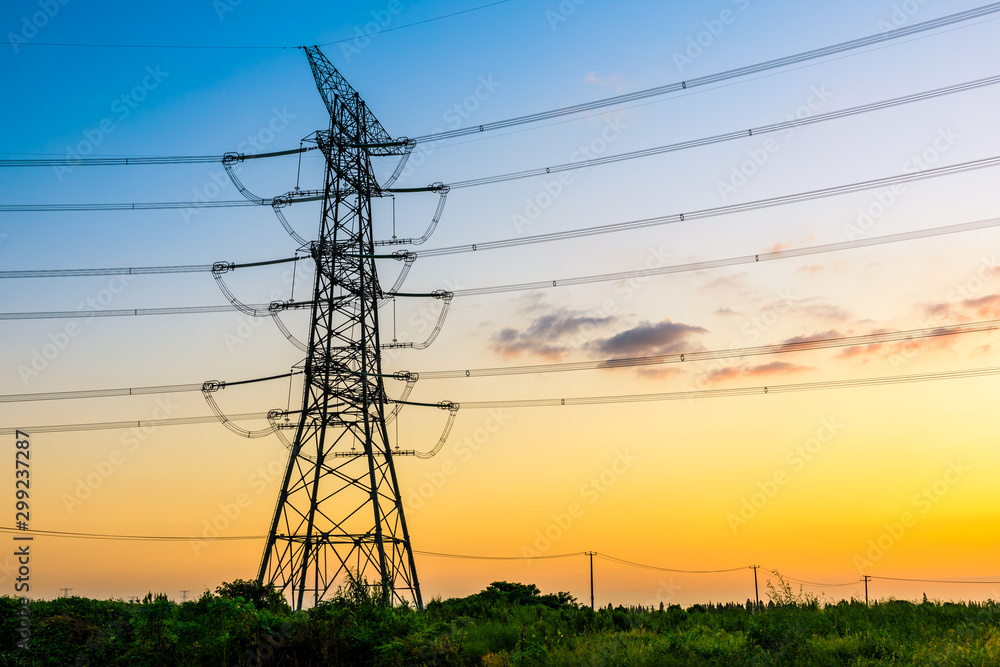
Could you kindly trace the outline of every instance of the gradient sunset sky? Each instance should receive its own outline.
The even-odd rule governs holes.
[[[591,551],[636,563],[680,570],[739,570],[687,575],[595,560],[596,604],[679,604],[753,597],[753,565],[759,565],[762,597],[769,568],[803,581],[852,585],[806,588],[833,599],[864,594],[860,577],[995,580],[996,584],[954,585],[875,580],[873,597],[996,598],[1000,595],[997,376],[708,399],[699,391],[1000,368],[997,332],[989,331],[913,341],[643,367],[418,382],[411,399],[431,403],[690,392],[686,400],[606,405],[461,410],[447,446],[433,459],[398,458],[397,468],[414,550],[513,559],[501,561],[416,556],[424,599],[472,594],[497,579],[527,582],[589,600],[588,558],[523,559]],[[206,155],[288,150],[330,121],[299,45],[319,44],[392,136],[422,136],[677,82],[845,41],[980,6],[983,2],[724,0],[694,3],[514,0],[436,20],[488,2],[305,2],[292,10],[256,0],[184,0],[166,5],[43,0],[2,6],[0,159],[87,154],[109,156]],[[722,350],[1000,319],[1000,229],[987,229],[780,260],[649,277],[455,299],[443,331],[431,348],[385,356],[385,369],[425,372]],[[204,537],[195,543],[38,537],[33,544],[32,594],[127,598],[159,590],[175,598],[256,574],[287,451],[275,437],[243,440],[216,424],[38,434],[32,440],[32,528],[83,533]],[[999,87],[993,85],[833,121],[604,166],[451,191],[439,228],[420,250],[543,234],[742,203],[1000,156]],[[977,20],[859,50],[579,115],[418,146],[398,186],[420,187],[628,152],[824,113],[998,75],[997,13]],[[999,217],[995,167],[883,188],[612,234],[417,260],[404,287],[413,293],[545,281],[705,261],[889,235]],[[283,374],[302,358],[271,322],[221,314],[1,321],[0,395],[232,380]],[[3,271],[251,262],[291,256],[297,247],[268,207],[188,210],[0,213],[0,265]],[[218,163],[153,166],[2,169],[0,204],[156,202],[239,199]],[[225,304],[210,274],[2,280],[0,312],[61,311],[89,302],[113,309]],[[208,415],[199,392],[153,396],[0,404],[0,428]],[[239,178],[262,197],[322,186],[322,156],[293,157],[246,162]],[[433,215],[438,196],[421,192],[375,202],[376,238],[420,235]],[[231,414],[297,406],[302,387],[278,381],[224,390],[216,398]],[[258,303],[293,296],[288,264],[232,273],[228,284],[245,302]],[[421,341],[435,321],[434,302],[401,301],[382,312],[382,338]],[[397,426],[401,448],[429,450],[445,425],[442,411],[406,407]],[[317,203],[299,203],[284,210],[300,235],[312,239],[320,219]],[[303,261],[294,279],[294,298],[308,298],[311,273]],[[66,47],[62,43],[290,48]],[[11,558],[0,561],[0,593],[13,594]],[[13,435],[2,472],[13,490]],[[392,283],[400,264],[384,261],[383,283]],[[305,335],[304,314],[289,314],[288,325]],[[379,158],[375,168],[384,179],[395,162]]]

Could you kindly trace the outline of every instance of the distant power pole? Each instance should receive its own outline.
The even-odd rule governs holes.
[[[68,597],[69,590],[70,591],[74,589],[72,588],[67,587],[59,589],[63,592],[63,597]]]
[[[755,612],[760,610],[761,606],[759,596],[758,582],[757,571],[760,566],[758,565],[751,566],[754,571],[755,597]]]
[[[187,594],[189,591],[189,589],[184,589],[180,591],[182,594],[182,603],[187,601]]]
[[[593,558],[597,552],[589,551],[584,553],[589,556],[590,566],[590,601],[592,610],[596,609],[595,608],[594,583]]]

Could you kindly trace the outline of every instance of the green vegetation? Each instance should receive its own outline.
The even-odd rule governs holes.
[[[712,604],[654,609],[608,607],[595,612],[564,593],[544,595],[533,585],[498,582],[467,598],[431,601],[424,612],[390,605],[382,589],[353,580],[332,599],[306,612],[292,612],[279,594],[254,582],[237,580],[193,601],[177,604],[160,595],[148,595],[142,602],[100,601],[75,597],[30,603],[31,642],[29,651],[17,647],[20,603],[16,598],[0,597],[0,665],[104,666],[217,665],[483,665],[487,666],[568,665],[988,665],[1000,665],[1000,604],[885,601],[869,606],[857,601],[823,604],[813,596],[795,592],[783,581],[769,591],[770,603],[754,613],[753,604]]]

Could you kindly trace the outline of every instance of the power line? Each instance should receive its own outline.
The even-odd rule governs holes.
[[[982,169],[1000,165],[1000,155],[963,163],[895,176],[885,177],[776,197],[673,214],[538,235],[459,245],[422,251],[419,255],[425,257],[498,249],[612,233],[700,219],[819,199],[827,197]]]
[[[638,563],[618,558],[601,553],[595,553],[596,556],[607,561],[644,569],[677,573],[696,574],[712,574],[734,572],[748,569],[748,565],[734,568],[711,570],[686,570],[661,567]]]
[[[436,256],[517,246],[603,234],[706,218],[813,200],[838,195],[982,169],[1000,165],[1000,156],[990,157],[912,173],[880,178],[748,202],[696,210],[687,212],[546,234],[455,246],[423,251],[420,256]],[[117,204],[42,204],[36,205],[16,204],[0,205],[0,211],[13,212],[51,212],[117,210],[137,210],[272,205],[275,199],[266,199],[259,201],[244,200],[204,202],[172,202]],[[436,185],[422,188],[389,189],[384,192],[437,191]],[[320,201],[321,195],[298,197],[294,201]]]
[[[131,203],[103,203],[91,204],[83,203],[61,204],[8,204],[0,205],[0,212],[59,212],[82,211],[139,210],[212,208],[259,206],[263,204],[246,200],[226,200],[210,201],[206,200],[198,202],[153,202]]]
[[[288,378],[301,372],[296,371],[271,376],[227,382],[219,381],[166,385],[125,388],[74,390],[68,391],[27,394],[14,394],[0,395],[0,403],[29,402],[52,400],[67,400],[91,398],[119,397],[168,393],[177,393],[202,391],[208,383],[214,387],[213,391],[230,387]]]
[[[840,347],[850,347],[899,342],[1000,329],[1000,319],[947,326],[940,326],[922,329],[874,333],[865,335],[799,340],[778,344],[748,348],[701,351],[588,361],[506,367],[421,372],[410,374],[420,379],[452,379],[572,371],[605,370],[672,363],[693,363],[701,361],[797,352]],[[142,395],[165,393],[201,391],[206,383],[190,383],[126,388],[75,390],[45,393],[0,395],[0,403],[28,402]],[[289,377],[293,372],[264,378],[231,382],[217,382],[220,388]],[[436,407],[441,404],[417,403],[406,401],[392,401],[398,403]]]
[[[239,269],[300,261],[307,256],[295,256],[288,258],[245,263],[221,262],[216,262],[212,264],[182,265],[151,267],[130,267],[75,269],[52,269],[0,271],[0,279],[37,278],[56,278],[119,275],[143,275],[229,271]]]
[[[598,283],[704,270],[731,266],[751,264],[900,242],[991,228],[1000,226],[1000,217],[983,220],[860,239],[719,259],[579,277],[555,279],[505,285],[453,290],[453,296],[462,297]],[[134,275],[211,272],[221,264],[226,264],[229,270],[248,267],[303,260],[305,255],[291,258],[240,264],[224,263],[152,267],[142,267],[0,271],[0,279],[97,276],[112,275]],[[461,246],[454,253],[475,252],[477,246]],[[401,258],[395,254],[384,258]]]
[[[518,366],[419,372],[418,377],[423,380],[469,378],[570,371],[601,370],[675,363],[691,363],[701,361],[737,358],[842,347],[873,345],[1000,329],[1000,319],[979,322],[892,332],[881,332],[864,335],[795,340],[777,344],[745,348],[700,351],[592,361],[568,362]]]
[[[964,83],[840,110],[717,135],[623,153],[556,165],[455,182],[448,184],[453,189],[479,186],[614,163],[697,147],[786,130],[808,125],[890,108],[964,91],[973,90],[1000,82],[1000,76],[994,76]]]
[[[922,579],[888,577],[884,577],[869,575],[869,579],[875,579],[897,581],[927,583],[960,584],[1000,584],[1000,576],[993,580],[980,580],[976,581],[962,580],[944,580]]]
[[[142,420],[133,420],[110,422],[100,422],[54,425],[37,425],[29,427],[18,427],[22,432],[35,433],[54,433],[99,430],[108,430],[201,424],[218,422],[219,418],[215,415]],[[231,421],[266,419],[268,413],[242,413],[233,415],[227,415],[227,419]],[[14,434],[17,429],[7,428],[0,428],[0,434],[8,435]]]
[[[142,49],[153,48],[176,49],[220,50],[281,50],[303,48],[299,46],[263,45],[189,45],[167,44],[133,44],[38,42],[26,41],[17,43],[21,46],[78,47],[97,48],[137,48]],[[511,1],[509,0],[498,0],[490,3],[390,28],[383,28],[369,36],[405,29],[484,9]],[[358,37],[350,37],[319,45],[325,46],[354,41]]]
[[[788,393],[853,387],[876,386],[1000,375],[1000,367],[983,368],[909,375],[824,381],[805,383],[659,393],[632,394],[628,395],[514,400],[500,401],[449,402],[436,404],[399,401],[406,404],[440,408],[446,407],[472,409],[551,407],[630,403],[689,399],[716,398]],[[213,415],[138,421],[98,422],[56,425],[24,426],[18,427],[21,432],[36,433],[70,432],[88,430],[108,430],[138,427],[184,425],[217,422],[219,417]],[[267,418],[267,413],[243,413],[227,417],[230,421]],[[16,428],[0,428],[0,435],[15,434]]]
[[[869,238],[746,255],[721,259],[638,269],[628,271],[503,285],[453,290],[454,297],[465,297],[572,286],[698,271],[738,265],[744,265],[887,244],[984,229],[1000,226],[1000,218],[991,219],[940,227],[936,227]]]
[[[419,142],[459,137],[544,120],[561,116],[580,113],[710,84],[828,56],[893,40],[989,15],[1000,11],[1000,2],[984,6],[884,32],[816,49],[700,77],[593,101],[483,124],[419,136],[413,139]]]
[[[471,8],[454,12],[440,16],[422,20],[391,28],[384,29],[374,34],[381,34],[412,27],[480,10],[509,2],[511,0],[497,0],[497,1]],[[354,41],[357,37],[352,37],[321,44],[318,46],[326,46],[344,43]]]
[[[197,306],[100,310],[96,309],[83,309],[71,311],[45,311],[10,313],[0,313],[0,320],[55,319],[105,317],[192,314],[217,313],[237,311],[246,312],[248,308],[255,316],[269,315],[269,304],[241,304],[241,308],[231,304],[225,305]]]
[[[459,402],[460,407],[465,409],[519,408],[575,406],[709,398],[722,398],[742,396],[791,393],[831,389],[862,387],[991,376],[1000,374],[1000,366],[974,369],[927,373],[903,376],[890,376],[789,384],[658,393],[606,396]]]
[[[840,583],[834,583],[814,582],[800,579],[783,574],[775,569],[768,570],[773,574],[787,581],[802,584],[819,587],[839,587],[857,585],[864,580],[859,579]]]
[[[179,156],[105,156],[83,157],[52,157],[37,159],[0,159],[0,167],[98,166],[119,166],[164,165],[198,163],[210,163],[230,161],[236,163],[252,159],[259,159],[299,154],[317,149],[316,145],[279,151],[256,154],[230,153],[223,155]]]
[[[40,204],[0,204],[0,212],[68,212],[118,210],[146,210],[235,207],[287,205],[300,202],[322,201],[324,197],[322,192],[313,191],[288,192],[277,197],[252,199],[187,202],[98,203]],[[413,188],[388,188],[380,191],[387,194],[438,191],[437,185]]]
[[[472,555],[452,554],[414,550],[413,554],[435,557],[471,560],[502,560],[506,561],[559,559],[584,555],[586,552],[577,552],[558,554],[531,556],[502,556]]]
[[[23,530],[12,527],[0,526],[0,532],[14,534],[48,537],[99,540],[180,542],[203,541],[207,538],[197,536],[115,534],[44,530],[33,529]],[[584,551],[532,556],[500,556],[459,554],[414,550],[414,554],[432,557],[471,560],[507,560],[511,561],[557,559],[577,557],[589,553]],[[640,563],[616,557],[605,553],[595,552],[594,555],[607,561],[637,568],[685,574],[719,574],[747,570],[750,566],[710,570],[694,570],[670,568]],[[1000,577],[993,581],[943,580],[871,576],[870,579],[911,582],[955,584],[1000,584]],[[839,583],[824,583],[807,581],[784,575],[780,575],[786,580],[814,586],[829,587],[855,585],[861,580]],[[226,536],[220,535],[210,538],[214,541],[243,541],[265,539],[265,535],[248,535]],[[771,569],[771,572],[777,575],[779,571]]]
[[[985,87],[1000,82],[998,75],[845,109],[702,138],[591,159],[459,181],[448,184],[452,188],[467,188],[620,162],[781,131],[894,107]],[[152,165],[209,162],[222,162],[226,156],[167,156],[161,157],[94,157],[90,158],[0,159],[0,167],[130,165]],[[305,148],[253,155],[239,154],[235,161],[295,154],[315,150],[315,145]]]

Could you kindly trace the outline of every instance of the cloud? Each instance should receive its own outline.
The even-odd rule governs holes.
[[[608,338],[593,341],[590,346],[604,354],[614,356],[640,356],[675,353],[693,349],[689,339],[694,334],[708,333],[702,327],[673,322],[668,319],[658,323],[643,322],[632,328],[618,333]]]
[[[796,273],[807,273],[811,275],[815,275],[825,271],[838,271],[846,266],[846,262],[839,259],[822,264],[805,264],[796,269]]]
[[[595,316],[562,307],[546,306],[537,301],[533,304],[532,312],[536,312],[540,309],[549,308],[550,312],[537,316],[524,328],[505,327],[496,333],[491,340],[494,351],[506,358],[527,354],[550,359],[560,359],[573,347],[582,347],[585,341],[594,335],[597,329],[611,323],[614,318],[607,316]]]
[[[597,76],[595,72],[591,71],[584,78],[584,82],[597,84],[603,87],[612,87],[617,90],[622,90],[624,87],[624,81],[620,74],[617,72],[602,78],[602,77]]]
[[[843,335],[837,330],[832,329],[824,332],[818,332],[813,334],[793,337],[782,341],[781,345],[789,346],[818,341],[841,337]]]
[[[673,368],[642,368],[636,371],[637,375],[644,378],[654,380],[661,380],[671,376],[679,374],[683,372],[681,369],[675,367]]]
[[[994,294],[982,297],[968,300],[962,303],[966,308],[974,310],[976,315],[980,317],[994,319],[1000,318],[1000,295]]]
[[[838,322],[848,322],[851,318],[850,314],[844,308],[830,304],[816,304],[812,305],[801,306],[801,310],[806,314],[824,320]]]
[[[714,314],[724,316],[741,316],[745,314],[735,310],[729,307],[719,307],[714,311]]]
[[[771,247],[766,249],[764,253],[772,253],[784,251],[805,241],[808,241],[814,239],[814,234],[810,234],[798,241],[794,241],[782,243],[783,242],[776,243]]]
[[[738,377],[766,377],[812,370],[812,367],[803,366],[783,361],[773,361],[764,364],[746,367],[729,367],[718,369],[708,373],[707,378],[708,382],[719,382]]]
[[[867,363],[873,353],[878,351],[884,347],[884,344],[880,343],[866,345],[854,346],[844,348],[837,356],[840,358],[852,358],[865,355],[865,359],[862,359],[862,363]]]

